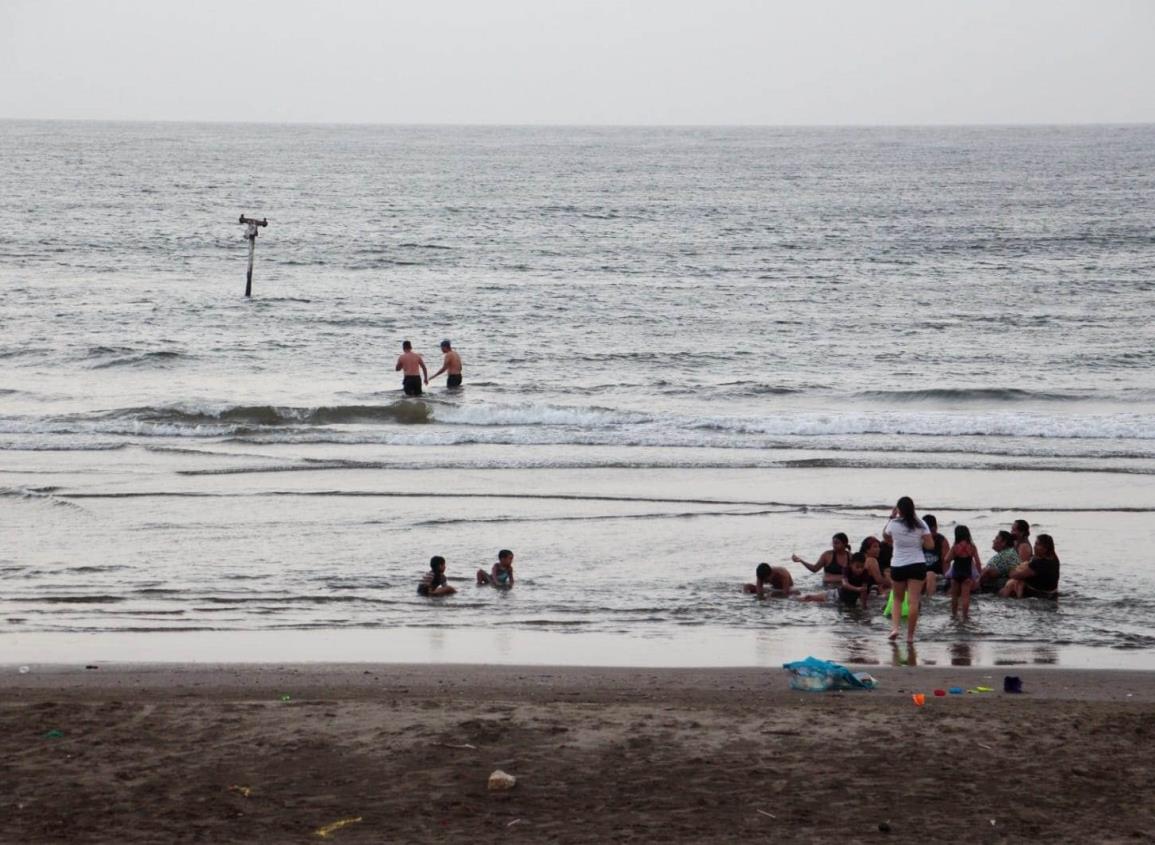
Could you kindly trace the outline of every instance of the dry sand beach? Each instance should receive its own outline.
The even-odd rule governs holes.
[[[1155,840],[1154,773],[1148,758],[1155,729],[1155,681],[1150,673],[1016,668],[1026,693],[1005,695],[1001,668],[884,668],[874,672],[882,684],[875,692],[835,694],[790,691],[784,670],[608,669],[348,664],[341,666],[120,666],[39,668],[0,675],[0,791],[3,842],[151,843],[162,842],[634,842],[1001,841],[1126,842]],[[512,792],[490,793],[486,779],[498,767],[519,778]],[[992,686],[992,693],[934,698],[933,688]],[[916,690],[929,696],[921,710],[909,698]],[[327,824],[360,818],[321,837]]]

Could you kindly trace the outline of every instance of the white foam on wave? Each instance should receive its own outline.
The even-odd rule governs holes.
[[[1003,411],[986,413],[940,411],[863,413],[859,411],[778,413],[761,416],[688,416],[617,411],[610,409],[527,404],[518,406],[436,406],[433,416],[434,423],[471,426],[544,427],[560,426],[596,430],[614,428],[623,432],[660,431],[672,440],[692,445],[692,438],[680,437],[676,433],[712,431],[741,435],[762,435],[787,437],[872,435],[1030,437],[1076,439],[1155,439],[1155,416],[1133,413],[1067,415]]]
[[[0,434],[25,435],[119,435],[146,437],[218,437],[236,433],[242,427],[234,425],[184,425],[173,423],[156,423],[140,420],[59,420],[9,419],[0,421]]]
[[[1015,411],[979,412],[934,411],[865,413],[849,409],[832,412],[794,412],[747,416],[656,414],[591,407],[538,404],[453,404],[436,402],[429,405],[428,425],[402,425],[390,414],[362,421],[355,415],[332,415],[333,423],[320,416],[265,426],[252,419],[210,421],[153,420],[119,416],[52,418],[19,417],[0,419],[0,435],[206,438],[237,436],[269,442],[328,442],[436,445],[467,443],[547,444],[756,448],[768,445],[767,438],[815,438],[820,449],[829,438],[881,437],[904,438],[969,438],[1155,441],[1155,416],[1135,413],[1068,414]]]
[[[520,406],[504,405],[488,405],[436,406],[433,415],[434,422],[457,425],[488,426],[569,426],[581,428],[594,428],[642,424],[654,420],[653,416],[594,407],[588,408],[533,404]]]
[[[1014,412],[979,413],[932,412],[912,413],[867,413],[845,412],[788,414],[749,418],[735,417],[702,417],[689,423],[692,427],[737,433],[783,436],[881,435],[1027,437],[1075,439],[1155,439],[1155,417],[1136,413],[1097,415],[1057,415]]]

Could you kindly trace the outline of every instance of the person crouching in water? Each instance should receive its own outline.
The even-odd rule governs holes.
[[[943,561],[944,570],[950,583],[951,611],[952,618],[957,616],[961,599],[962,615],[964,620],[969,620],[970,592],[977,587],[981,572],[980,567],[980,555],[972,540],[968,527],[964,525],[957,525],[954,531],[954,542]]]
[[[512,588],[514,584],[513,561],[514,556],[511,550],[503,549],[498,552],[498,561],[493,566],[489,573],[482,569],[477,570],[477,582],[478,586],[489,585],[503,589]]]
[[[880,560],[882,553],[882,544],[876,537],[868,536],[861,543],[859,552],[864,557],[866,571],[872,582],[872,587],[879,593],[890,592],[891,586],[889,568],[885,569],[881,567]]]
[[[443,556],[433,556],[430,561],[430,572],[426,573],[417,588],[418,595],[429,597],[443,596],[455,594],[457,589],[448,585],[445,573],[446,562]]]
[[[1047,534],[1038,534],[1034,546],[1034,556],[1028,561],[1019,565],[1011,574],[1007,583],[998,595],[1004,597],[1021,598],[1028,597],[1057,598],[1060,572],[1060,561],[1055,549],[1053,538]]]
[[[766,563],[760,563],[756,568],[756,577],[754,585],[748,583],[743,586],[743,591],[748,594],[754,594],[760,599],[771,597],[778,596],[785,597],[791,593],[794,581],[788,569],[784,567],[773,567]]]
[[[866,608],[869,594],[869,590],[873,582],[873,578],[867,570],[867,559],[865,554],[860,551],[851,555],[847,568],[843,571],[843,578],[839,591],[839,603],[847,607],[854,607],[861,602],[862,608]]]

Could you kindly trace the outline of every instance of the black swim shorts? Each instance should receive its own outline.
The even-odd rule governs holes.
[[[447,387],[454,388],[462,386],[462,374],[449,374],[447,378]]]
[[[402,385],[405,395],[410,396],[418,396],[422,395],[422,380],[420,375],[405,375],[403,379]]]
[[[925,563],[918,563],[902,566],[892,566],[890,570],[890,574],[892,582],[904,582],[909,580],[924,581],[927,574],[927,567]]]

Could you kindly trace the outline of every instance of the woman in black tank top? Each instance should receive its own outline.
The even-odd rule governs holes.
[[[822,570],[824,587],[830,588],[837,588],[841,583],[845,569],[850,564],[849,541],[846,533],[838,532],[832,536],[832,548],[823,553],[813,564],[807,562],[796,554],[792,555],[792,562],[800,563],[813,573]]]

